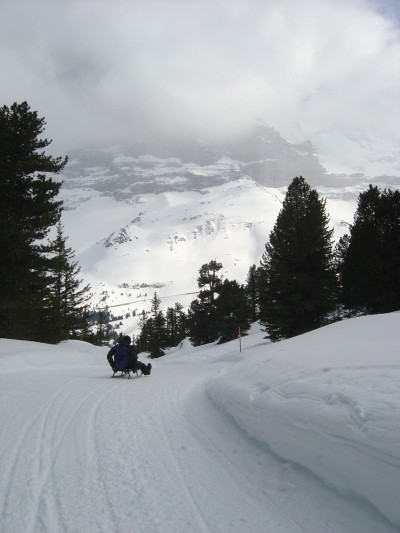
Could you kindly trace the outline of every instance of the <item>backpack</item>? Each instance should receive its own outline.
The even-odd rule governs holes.
[[[114,366],[117,370],[121,370],[127,368],[129,364],[129,346],[116,344],[114,351]]]

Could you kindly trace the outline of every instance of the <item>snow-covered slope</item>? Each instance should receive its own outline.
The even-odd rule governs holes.
[[[198,270],[203,263],[216,259],[224,264],[224,275],[244,281],[250,265],[258,261],[263,251],[267,233],[274,223],[284,196],[282,191],[263,188],[247,178],[197,191],[148,194],[135,197],[132,203],[93,197],[75,210],[65,212],[64,221],[86,278],[101,297],[107,296],[105,302],[112,305],[142,298],[145,294],[152,296],[154,289],[163,296],[185,293],[198,290],[197,284]],[[80,227],[75,227],[75,222],[85,219],[85,224]],[[133,310],[136,306],[127,307]]]
[[[344,495],[362,495],[395,523],[400,526],[400,406],[399,402],[400,312],[389,315],[364,317],[333,324],[301,336],[254,351],[251,363],[247,360],[237,364],[234,369],[211,382],[207,390],[217,404],[233,416],[235,420],[249,435],[267,444],[280,456],[305,466]]]
[[[286,141],[275,131],[259,123],[250,136],[222,145],[211,145],[187,140],[173,142],[159,139],[135,144],[129,148],[116,147],[105,150],[85,150],[72,154],[63,176],[62,198],[65,206],[63,217],[65,232],[82,268],[82,276],[93,288],[93,305],[102,307],[119,305],[114,314],[122,321],[124,330],[137,331],[138,313],[147,308],[155,290],[161,298],[163,308],[173,306],[177,301],[187,306],[198,290],[197,279],[200,265],[215,259],[224,265],[223,276],[243,283],[251,264],[258,264],[282,203],[288,183],[297,175],[303,175],[326,199],[336,239],[345,233],[353,218],[358,194],[367,188],[370,179],[362,176],[333,176],[321,166],[311,143],[293,144]],[[400,187],[400,179],[385,177],[372,181],[382,187]]]
[[[239,342],[193,348],[187,341],[154,363],[151,377],[111,380],[106,358],[107,349],[72,340],[56,346],[0,339],[0,422],[2,429],[0,444],[0,505],[2,533],[83,531],[87,533],[133,531],[140,533],[227,533],[300,533],[395,533],[400,527],[399,501],[400,487],[400,313],[394,313],[343,321],[275,345],[267,342],[256,328]]]

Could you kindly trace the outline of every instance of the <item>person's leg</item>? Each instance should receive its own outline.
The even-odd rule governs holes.
[[[151,363],[145,364],[140,361],[138,361],[137,364],[137,368],[145,375],[150,375],[152,366]]]

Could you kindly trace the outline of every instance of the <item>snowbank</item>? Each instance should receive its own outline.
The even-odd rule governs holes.
[[[82,341],[72,340],[64,341],[57,345],[9,339],[0,339],[0,372],[17,372],[54,367],[88,366],[102,364],[106,361],[107,348],[102,348]]]
[[[400,312],[391,314],[365,317],[340,322],[301,336],[274,344],[269,343],[249,348],[242,352],[244,359],[211,380],[207,389],[210,398],[233,417],[237,424],[251,436],[266,444],[279,456],[304,466],[343,494],[351,494],[365,498],[396,525],[400,524]]]
[[[269,344],[255,327],[242,341],[242,352],[238,340],[226,344],[195,347],[185,342],[162,358],[152,361],[154,367],[150,378],[112,380],[106,357],[107,349],[76,341],[52,345],[0,339],[0,424],[3,430],[0,445],[0,509],[3,531],[75,531],[116,533],[122,531],[179,533],[212,531],[216,533],[260,532],[391,533],[399,531],[400,457],[399,391],[400,313],[349,320],[278,344]],[[327,484],[298,466],[305,466]],[[264,449],[254,442],[254,437],[264,444]],[[214,409],[209,397],[221,408]],[[339,492],[357,497],[342,497]],[[245,430],[240,431],[232,418]]]

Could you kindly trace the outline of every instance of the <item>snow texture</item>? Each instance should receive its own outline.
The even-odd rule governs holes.
[[[0,340],[0,419],[2,430],[0,445],[0,532],[83,532],[88,533],[132,531],[138,533],[255,532],[395,533],[400,528],[400,313],[350,319],[286,341],[270,344],[255,325],[248,337],[228,343],[193,348],[187,340],[154,363],[151,377],[112,379],[106,360],[107,349],[69,340],[56,346],[5,339]]]

